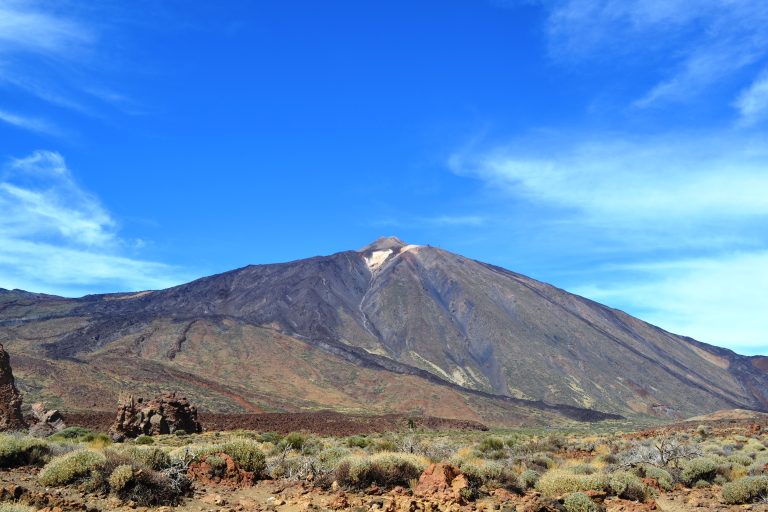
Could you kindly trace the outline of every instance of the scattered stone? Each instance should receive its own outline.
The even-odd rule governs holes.
[[[110,428],[109,433],[115,441],[120,442],[128,438],[135,438],[141,435],[150,435],[169,434],[181,431],[188,433],[199,433],[203,430],[198,420],[196,408],[190,404],[186,398],[178,397],[174,393],[157,396],[150,401],[130,396],[118,407],[116,420]]]
[[[22,396],[16,387],[10,363],[10,357],[0,343],[0,431],[15,431],[25,429],[27,425],[21,412]]]

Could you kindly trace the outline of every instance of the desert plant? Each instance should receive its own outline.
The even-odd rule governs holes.
[[[570,493],[565,499],[564,504],[565,510],[568,512],[597,512],[598,508],[587,495],[580,492]]]
[[[31,465],[42,466],[49,460],[51,451],[48,444],[44,441],[39,439],[9,435],[0,435],[0,468],[11,468]]]
[[[714,459],[707,457],[698,457],[684,463],[681,478],[684,483],[690,486],[701,480],[712,482],[718,471],[719,465]]]
[[[486,454],[494,451],[498,451],[503,450],[504,446],[504,442],[502,439],[495,437],[486,437],[481,440],[478,446],[478,450],[482,453]]]
[[[406,486],[410,480],[418,478],[426,467],[425,461],[420,457],[411,454],[395,453],[381,453],[364,457],[351,456],[342,460],[336,469],[336,479],[340,484],[359,489],[364,489],[374,484],[385,487],[400,485]]]
[[[610,488],[613,494],[623,499],[641,501],[645,501],[648,496],[648,488],[637,476],[628,472],[619,471],[610,475]]]
[[[122,491],[133,478],[134,474],[133,466],[127,464],[123,464],[116,467],[108,477],[108,482],[110,489],[117,493],[118,492]]]
[[[651,478],[656,480],[660,488],[666,491],[671,491],[674,487],[675,482],[673,476],[667,471],[661,468],[656,467],[654,466],[646,465],[637,469],[638,475],[641,477]]]
[[[145,435],[141,435],[135,439],[134,443],[138,445],[147,445],[154,444],[154,440],[151,436]]]
[[[578,475],[561,470],[551,470],[542,475],[536,484],[536,488],[542,492],[545,496],[559,496],[570,493],[592,490],[599,491],[605,490],[610,488],[610,483],[609,478],[605,475],[600,474],[586,475]]]
[[[283,438],[279,445],[279,446],[283,447],[287,447],[294,450],[301,450],[308,439],[303,434],[296,432],[291,432]]]
[[[157,447],[137,446],[126,445],[120,448],[119,452],[127,457],[132,461],[154,470],[161,470],[171,465],[171,459],[168,453]]]
[[[353,436],[348,438],[346,442],[347,446],[351,448],[355,447],[364,449],[370,444],[370,440],[366,437],[362,436]]]
[[[33,507],[15,503],[0,503],[0,512],[35,512],[36,509]]]
[[[92,471],[105,462],[105,456],[101,453],[93,450],[85,449],[81,449],[56,457],[43,467],[39,475],[40,482],[44,485],[49,486],[59,486],[64,485],[88,476]]]
[[[259,443],[250,439],[242,438],[235,438],[226,442],[218,444],[192,445],[175,449],[169,455],[173,463],[184,463],[193,460],[200,460],[207,456],[223,453],[231,457],[238,465],[241,469],[259,474],[264,470],[266,466],[264,453],[261,451]]]
[[[722,493],[723,501],[727,504],[745,504],[760,501],[768,498],[768,476],[759,476],[755,477],[745,477],[730,483],[725,484],[722,489]]]
[[[589,475],[594,473],[598,470],[595,467],[589,464],[577,464],[569,468],[572,473],[577,474],[582,474]]]
[[[533,488],[540,477],[539,473],[531,469],[527,469],[519,475],[518,484],[522,489],[526,489]]]

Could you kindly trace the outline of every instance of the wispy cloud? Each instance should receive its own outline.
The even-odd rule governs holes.
[[[99,67],[107,50],[103,32],[97,28],[103,21],[76,16],[77,9],[62,9],[50,3],[34,1],[0,0],[0,84],[8,90],[41,100],[45,105],[66,109],[93,117],[103,117],[99,112],[107,105],[126,111],[139,111],[132,101],[124,94],[112,91],[100,81],[106,76]],[[17,127],[61,136],[61,131],[40,128],[52,125],[39,122],[11,123]],[[29,119],[28,114],[14,114],[19,119]]]
[[[764,200],[768,187],[768,176],[764,171],[768,163],[768,140],[764,137],[740,140],[686,138],[674,135],[640,139],[634,141],[618,139],[607,134],[591,138],[602,142],[583,142],[570,145],[565,141],[523,142],[474,154],[456,153],[451,159],[450,164],[455,173],[481,178],[490,185],[534,199],[569,208],[583,215],[583,219],[595,222],[621,223],[622,229],[633,228],[649,229],[648,223],[663,220],[665,226],[704,222],[716,218],[751,218],[758,215],[768,215],[768,202]],[[558,147],[557,153],[550,150],[554,146]]]
[[[565,233],[572,240],[589,240],[577,250],[595,253],[606,247],[613,248],[613,257],[596,259],[616,262],[602,267],[572,267],[568,287],[580,293],[628,311],[672,331],[743,350],[766,350],[766,321],[760,320],[768,302],[762,295],[768,280],[768,236],[763,228],[768,218],[768,174],[768,142],[765,137],[740,134],[712,136],[669,134],[664,136],[625,138],[605,133],[592,135],[585,141],[569,142],[570,137],[531,138],[484,150],[463,151],[452,156],[449,164],[455,173],[481,180],[489,191],[506,194],[511,203],[522,201],[533,204]]]
[[[47,57],[68,60],[86,50],[96,39],[93,30],[73,19],[45,11],[39,2],[11,0],[0,0],[0,53],[5,54],[22,52],[43,55]]]
[[[19,128],[34,132],[52,135],[58,135],[61,133],[59,129],[51,123],[42,119],[15,114],[4,110],[0,110],[0,121]]]
[[[740,111],[742,125],[751,126],[768,118],[768,71],[764,71],[749,87],[740,94],[735,103],[735,107]]]
[[[77,296],[81,291],[103,288],[132,290],[170,286],[183,280],[178,269],[159,263],[134,258],[127,255],[130,244],[119,237],[116,222],[98,199],[78,185],[60,153],[39,150],[29,156],[13,160],[3,168],[0,184],[0,211],[5,212],[0,218],[0,287],[18,288]]]
[[[418,219],[423,223],[438,226],[480,226],[486,222],[486,218],[478,215],[436,215],[438,216],[426,217]]]
[[[687,101],[740,70],[744,70],[768,56],[768,33],[764,29],[768,21],[768,3],[745,0],[720,1],[714,0],[564,0],[540,3],[549,11],[547,31],[553,55],[558,59],[577,60],[632,59],[633,64],[645,59],[664,74],[657,84],[636,100],[635,106],[648,107],[664,101]]]
[[[760,312],[768,310],[768,295],[763,292],[768,286],[768,251],[758,251],[750,253],[727,253],[714,258],[697,258],[618,266],[613,267],[612,271],[633,275],[632,279],[576,287],[575,292],[615,306],[639,312],[644,319],[671,331],[723,346],[728,346],[743,353],[768,353],[768,317]]]

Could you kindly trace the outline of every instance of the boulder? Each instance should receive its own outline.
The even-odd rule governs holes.
[[[464,494],[469,488],[469,482],[465,476],[456,465],[440,463],[436,464],[432,463],[422,474],[414,490],[414,495],[451,500],[460,501],[464,499]]]
[[[9,355],[0,343],[0,431],[15,431],[25,429],[27,425],[24,419],[21,411],[22,397],[15,385],[15,382],[10,364],[10,359]]]
[[[34,437],[46,437],[66,429],[64,418],[58,410],[47,410],[42,403],[36,403],[32,405],[32,413],[36,421],[30,428],[30,434]]]
[[[169,434],[181,431],[188,433],[199,433],[203,430],[198,420],[196,408],[190,404],[186,398],[178,397],[174,393],[155,396],[152,400],[146,401],[142,398],[127,397],[125,401],[119,405],[116,418],[109,431],[114,441],[120,442],[127,438],[133,438],[143,435],[152,435]]]

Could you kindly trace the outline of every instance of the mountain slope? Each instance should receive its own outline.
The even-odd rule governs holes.
[[[40,385],[40,395],[51,390],[33,372],[35,365],[72,368],[74,382],[82,365],[109,374],[126,365],[147,371],[182,372],[168,379],[209,394],[201,399],[214,405],[218,396],[230,410],[332,407],[344,410],[421,410],[452,417],[470,417],[500,423],[518,422],[523,416],[545,422],[556,416],[591,417],[583,408],[626,414],[683,417],[732,407],[768,409],[768,358],[750,358],[668,333],[623,313],[518,274],[428,246],[409,245],[389,237],[358,250],[280,264],[250,266],[159,291],[65,299],[16,291],[0,293],[0,341],[14,351],[14,345],[30,359],[22,371],[22,384]],[[423,397],[410,405],[401,399],[417,395],[402,387],[405,381]],[[527,403],[522,398],[570,405],[570,409]],[[135,385],[143,380],[126,371],[120,382]],[[98,384],[79,393],[99,396]]]

